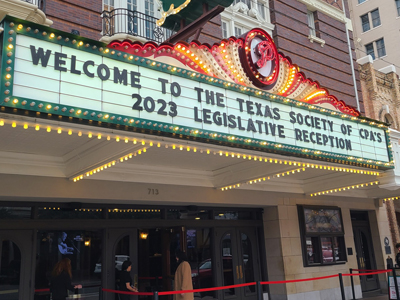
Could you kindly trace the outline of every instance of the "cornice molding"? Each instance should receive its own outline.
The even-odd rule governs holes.
[[[24,1],[18,0],[0,0],[0,19],[3,19],[7,15],[30,21],[35,23],[47,26],[51,26],[54,22],[48,19],[47,20],[45,13],[41,10],[35,5]]]
[[[347,28],[352,31],[353,31],[352,23],[351,20],[346,17],[344,12],[341,10],[332,6],[325,2],[320,0],[296,0],[306,5],[309,10],[314,11],[319,11],[330,17],[339,21],[346,24]]]

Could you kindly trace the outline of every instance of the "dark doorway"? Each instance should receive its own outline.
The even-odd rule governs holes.
[[[368,212],[364,211],[352,211],[351,214],[352,223],[357,261],[358,265],[358,269],[371,270],[376,270],[376,264],[371,235],[370,231],[370,227],[368,215]],[[379,281],[377,275],[368,275],[366,276],[360,276],[360,281],[362,292],[366,292],[369,291],[379,289]]]

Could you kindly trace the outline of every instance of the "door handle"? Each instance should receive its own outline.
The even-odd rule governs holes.
[[[242,279],[243,278],[243,274],[242,265],[240,265],[240,278]]]
[[[240,267],[236,266],[237,279],[241,278],[239,276],[239,268]]]

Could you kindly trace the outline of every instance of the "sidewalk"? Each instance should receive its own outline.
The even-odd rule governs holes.
[[[386,294],[382,294],[381,291],[376,291],[372,292],[368,292],[363,294],[363,298],[359,299],[362,300],[388,300],[389,298],[387,292]]]

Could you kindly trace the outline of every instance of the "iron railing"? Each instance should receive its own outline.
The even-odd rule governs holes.
[[[173,32],[164,28],[158,27],[156,24],[157,18],[143,13],[122,8],[118,8],[111,11],[103,11],[101,15],[102,19],[102,36],[111,36],[122,33],[130,35],[144,38],[150,41],[153,41],[157,43],[161,43],[171,36]]]

